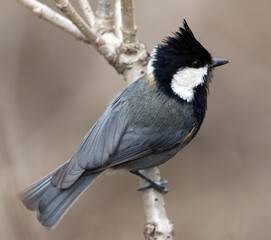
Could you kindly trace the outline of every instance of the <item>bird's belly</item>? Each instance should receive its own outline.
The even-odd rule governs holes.
[[[158,153],[153,153],[149,155],[130,161],[123,163],[113,167],[115,169],[125,169],[129,171],[135,171],[143,169],[145,169],[157,166],[161,164],[162,164],[170,159],[179,151],[180,151],[183,146],[184,145],[178,145],[178,146],[172,149]]]

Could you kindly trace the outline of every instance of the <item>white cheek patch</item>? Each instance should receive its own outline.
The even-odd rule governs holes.
[[[172,78],[171,85],[172,91],[180,97],[188,102],[192,101],[194,96],[194,88],[198,86],[199,85],[203,84],[204,80],[204,76],[207,75],[207,70],[208,72],[207,65],[206,67],[198,68],[199,69],[193,68],[183,68],[178,70],[176,74],[173,75],[173,80]]]

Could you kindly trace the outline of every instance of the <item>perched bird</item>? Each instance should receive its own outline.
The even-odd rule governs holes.
[[[212,76],[212,72],[215,67],[228,63],[228,60],[212,58],[210,53],[197,41],[184,19],[183,25],[173,36],[167,38],[153,49],[147,68],[147,74],[133,83],[117,97],[86,135],[78,149],[70,160],[44,178],[29,187],[21,193],[20,198],[28,209],[36,211],[38,220],[49,229],[54,229],[71,206],[90,184],[106,169],[125,169],[147,180],[150,184],[140,189],[152,187],[159,191],[166,192],[163,182],[154,182],[141,174],[138,170],[158,166],[171,158],[192,140],[199,130],[205,116],[207,103],[208,87]]]

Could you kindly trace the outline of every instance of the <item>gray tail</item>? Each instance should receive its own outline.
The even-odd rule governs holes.
[[[35,183],[29,187],[20,194],[20,198],[26,207],[30,210],[37,211],[37,217],[41,224],[51,230],[56,228],[58,224],[73,204],[96,178],[102,172],[98,172],[88,175],[83,175],[70,187],[66,189],[62,189],[53,187],[51,183],[51,180],[55,171],[50,174],[39,181]]]

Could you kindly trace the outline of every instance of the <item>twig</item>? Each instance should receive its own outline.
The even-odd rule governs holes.
[[[49,22],[59,28],[70,34],[79,40],[84,41],[90,43],[87,39],[78,29],[70,20],[64,17],[47,6],[35,0],[17,0],[20,2],[27,8],[30,10],[40,18]]]
[[[96,13],[97,17],[104,29],[101,30],[106,31],[111,31],[113,30],[112,21],[112,14],[113,16],[111,9],[111,0],[99,0],[97,9]]]
[[[121,4],[120,0],[115,0],[114,5],[114,29],[116,37],[122,41],[121,23]]]
[[[67,0],[55,0],[57,7],[69,18],[86,37],[90,42],[90,43],[94,44],[96,42],[97,38],[96,34],[94,33],[88,25],[83,19],[76,11],[69,1]]]
[[[113,33],[101,31],[104,27],[102,24],[97,24],[100,25],[94,28],[90,28],[90,27],[75,10],[68,0],[55,0],[59,9],[69,18],[86,37],[90,42],[96,48],[98,52],[102,54],[112,66],[114,66],[119,73],[123,73],[123,63],[118,62],[118,55],[117,50],[120,45],[120,40],[115,37]]]
[[[91,28],[94,27],[96,21],[95,16],[90,5],[88,0],[79,0],[79,4],[87,21],[87,22]]]
[[[136,43],[137,39],[136,38],[136,28],[135,24],[134,13],[133,0],[121,0],[121,4],[122,20],[122,27],[123,43],[126,44],[131,44]]]
[[[96,13],[98,17],[103,19],[107,19],[112,17],[111,6],[111,1],[109,0],[99,0],[98,5],[98,7]]]
[[[148,61],[149,57],[148,53],[147,53],[145,45],[137,41],[136,34],[136,28],[135,24],[134,15],[133,0],[121,0],[121,5],[122,27],[122,50],[123,54],[119,57],[122,58],[124,62],[128,63],[123,73],[126,80],[130,85],[134,80],[139,78],[145,74],[146,65]]]

